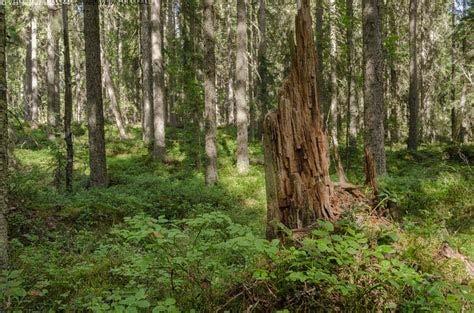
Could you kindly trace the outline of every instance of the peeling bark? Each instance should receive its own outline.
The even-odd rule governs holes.
[[[265,169],[266,177],[267,203],[267,237],[274,238],[280,233],[276,226],[280,223],[290,229],[298,229],[305,228],[311,225],[319,218],[333,220],[337,218],[339,208],[331,203],[331,196],[333,192],[333,185],[329,176],[328,142],[324,131],[320,104],[318,98],[319,91],[316,82],[316,51],[312,35],[312,29],[310,12],[308,0],[303,0],[297,14],[296,21],[296,47],[289,73],[279,93],[279,107],[266,116],[264,126]]]

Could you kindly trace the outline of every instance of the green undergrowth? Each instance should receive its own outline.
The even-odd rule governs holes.
[[[113,128],[107,128],[107,149],[110,185],[107,189],[90,189],[87,185],[87,139],[82,125],[75,125],[76,138],[74,193],[68,194],[53,185],[57,151],[63,149],[62,144],[49,141],[43,129],[19,131],[16,137],[15,169],[11,170],[9,223],[12,268],[0,274],[0,309],[9,312],[141,312],[292,311],[350,311],[459,312],[472,310],[473,284],[462,261],[442,257],[440,247],[447,244],[473,261],[473,172],[463,159],[450,157],[449,146],[427,146],[412,154],[397,148],[387,150],[389,174],[380,181],[380,207],[387,211],[384,217],[377,217],[361,207],[350,210],[337,223],[322,222],[307,236],[285,244],[264,239],[266,209],[263,167],[253,163],[248,174],[239,177],[235,170],[235,130],[219,129],[219,185],[205,188],[202,168],[204,161],[202,150],[192,131],[171,128],[168,132],[168,160],[164,165],[150,160],[137,129],[131,129],[132,139],[120,141]],[[350,181],[357,183],[362,181],[362,152],[356,151],[348,159]],[[262,151],[258,141],[251,144],[251,159],[262,160]]]

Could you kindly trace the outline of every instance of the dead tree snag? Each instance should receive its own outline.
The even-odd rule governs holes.
[[[265,169],[266,177],[267,203],[267,237],[272,238],[277,237],[279,232],[277,224],[281,223],[290,229],[301,229],[313,225],[317,219],[335,220],[338,215],[338,206],[337,201],[333,201],[334,186],[329,177],[329,168],[328,145],[323,126],[320,104],[318,100],[318,87],[316,83],[316,51],[313,39],[309,0],[303,0],[299,3],[296,21],[296,44],[289,73],[279,93],[279,107],[265,117],[264,128]]]

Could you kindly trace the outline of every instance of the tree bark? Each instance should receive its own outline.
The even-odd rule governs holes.
[[[119,135],[122,140],[129,138],[125,128],[122,113],[119,105],[116,85],[114,83],[111,76],[110,69],[110,64],[107,59],[107,58],[103,52],[102,57],[103,73],[103,84],[109,97],[111,109],[114,116],[117,127],[119,131]]]
[[[29,121],[35,127],[38,122],[39,107],[38,86],[38,75],[37,52],[37,24],[35,12],[31,8],[29,16],[30,20],[27,31],[28,35],[28,42],[26,55],[25,96],[25,120]]]
[[[331,137],[334,157],[337,171],[340,182],[345,182],[346,180],[344,170],[339,153],[338,134],[338,85],[337,70],[336,66],[337,62],[337,44],[335,18],[336,5],[335,0],[329,0],[329,13],[330,21],[329,26],[330,48],[330,67],[331,77],[330,81],[331,97],[330,108],[331,124],[329,127],[329,132]]]
[[[264,127],[264,140],[267,205],[267,237],[274,238],[280,234],[277,224],[281,223],[289,229],[302,228],[312,225],[318,218],[335,219],[338,212],[337,208],[331,204],[331,196],[333,192],[333,185],[329,176],[329,165],[327,145],[318,95],[319,89],[315,79],[317,70],[316,51],[312,35],[310,9],[308,0],[301,0],[296,19],[296,48],[289,73],[279,93],[279,105],[277,109],[266,116]]]
[[[347,165],[349,161],[349,153],[351,149],[355,148],[356,144],[356,131],[354,111],[355,109],[355,96],[352,90],[355,86],[354,77],[354,66],[353,57],[354,53],[353,34],[354,17],[353,12],[353,0],[346,0],[346,11],[348,22],[346,30],[347,61],[346,87],[347,85],[346,98],[346,149]]]
[[[206,176],[205,174],[206,185],[213,185],[218,181],[217,164],[217,146],[216,135],[217,131],[216,118],[216,88],[215,83],[216,77],[215,60],[216,62],[215,51],[214,11],[214,0],[203,0],[203,12],[204,58],[204,83],[205,105],[205,141],[206,163]]]
[[[236,110],[235,98],[234,85],[234,62],[230,61],[235,59],[233,53],[233,42],[232,38],[234,37],[232,25],[232,20],[230,15],[228,13],[226,23],[227,23],[227,27],[226,31],[228,39],[227,42],[227,57],[229,61],[228,68],[227,93],[227,120],[228,124],[233,125],[235,124]],[[231,8],[231,2],[228,0],[226,9],[230,12]]]
[[[363,40],[364,74],[364,108],[365,144],[369,149],[374,159],[376,168],[377,175],[382,175],[386,173],[386,160],[384,148],[384,105],[383,88],[382,84],[383,80],[383,60],[382,49],[381,26],[379,7],[379,0],[362,0],[363,8]]]
[[[398,88],[398,72],[397,67],[392,56],[389,56],[388,63],[390,75],[390,94],[391,98],[390,105],[390,121],[389,126],[391,143],[398,143],[400,140],[400,129],[399,112],[400,98]],[[395,19],[395,8],[393,4],[388,13],[389,27],[393,35],[398,36],[398,32],[397,25]]]
[[[59,42],[60,20],[60,16],[58,11],[58,7],[53,4],[48,4],[48,14],[47,41],[48,41],[47,48],[47,67],[46,71],[47,85],[47,92],[48,98],[47,105],[48,111],[47,109],[48,124],[53,128],[55,133],[57,131],[60,123],[60,106],[59,83]]]
[[[153,152],[153,158],[160,160],[164,160],[165,156],[165,110],[164,79],[163,54],[162,53],[163,44],[162,31],[161,6],[161,0],[152,0],[151,5],[151,48],[152,58],[153,80],[153,127],[154,131]]]
[[[459,115],[455,103],[456,96],[455,75],[455,66],[456,58],[455,54],[456,44],[455,34],[456,30],[455,19],[456,4],[456,0],[453,0],[451,10],[451,32],[452,30],[451,37],[451,70],[451,102],[452,106],[451,115],[451,135],[453,144],[459,142],[460,129],[459,120]]]
[[[141,26],[140,30],[141,32],[141,39],[140,43],[141,47],[142,89],[142,109],[143,139],[146,145],[150,148],[153,141],[153,78],[152,80],[153,75],[151,63],[152,62],[151,53],[150,16],[150,6],[147,4],[141,4],[140,10]]]
[[[258,60],[258,78],[257,95],[258,107],[260,111],[260,118],[258,127],[260,135],[263,127],[264,116],[268,112],[269,108],[268,89],[268,62],[266,54],[267,46],[266,21],[266,9],[265,0],[259,0],[258,22],[259,32]]]
[[[5,5],[0,5],[0,270],[8,268],[8,224],[6,218],[8,187],[7,189],[8,166],[8,120],[7,113],[8,109],[7,98],[6,62],[6,34],[5,11]]]
[[[73,161],[74,157],[73,140],[71,128],[72,116],[72,98],[71,75],[70,47],[69,44],[68,17],[68,4],[62,4],[63,39],[64,47],[64,77],[65,81],[64,112],[64,131],[66,147],[65,183],[67,192],[72,192],[73,172]]]
[[[237,171],[242,174],[247,172],[249,167],[248,144],[248,112],[249,110],[246,98],[246,90],[248,75],[247,44],[247,0],[237,0],[237,32],[236,73],[236,87],[235,94],[237,110]]]
[[[317,56],[317,64],[316,75],[317,83],[319,87],[320,91],[318,95],[318,100],[322,107],[322,112],[323,116],[324,126],[326,128],[327,117],[329,116],[330,106],[328,94],[327,81],[325,80],[323,75],[324,71],[324,61],[323,57],[325,36],[324,31],[324,18],[323,20],[324,12],[324,0],[316,0],[315,23],[315,32]]]
[[[417,150],[418,144],[418,135],[419,127],[418,123],[419,111],[418,79],[417,75],[418,70],[417,59],[417,14],[418,0],[410,0],[409,20],[410,54],[410,77],[408,101],[409,113],[409,126],[408,145],[408,149],[413,151]]]
[[[86,69],[86,89],[88,118],[89,142],[90,185],[94,187],[103,187],[107,185],[107,171],[105,147],[104,123],[102,90],[100,40],[99,8],[97,0],[84,0],[84,29],[85,47]]]

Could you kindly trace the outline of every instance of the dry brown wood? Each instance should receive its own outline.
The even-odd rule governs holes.
[[[296,45],[289,73],[279,93],[279,105],[277,109],[266,116],[264,124],[264,138],[267,203],[267,237],[274,238],[280,235],[277,224],[282,224],[289,229],[301,229],[313,224],[319,218],[333,220],[338,217],[338,202],[331,199],[334,192],[334,188],[329,176],[328,142],[323,127],[320,104],[318,100],[318,87],[316,83],[316,72],[317,66],[315,46],[313,40],[309,1],[303,0],[300,4],[296,20]]]

